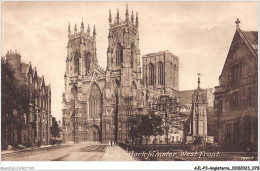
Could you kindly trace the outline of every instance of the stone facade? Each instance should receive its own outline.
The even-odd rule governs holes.
[[[128,131],[129,127],[127,120],[137,109],[144,107],[140,98],[142,94],[140,81],[141,83],[140,51],[139,46],[138,19],[138,13],[135,19],[132,11],[131,19],[128,10],[126,8],[125,20],[121,20],[119,16],[119,11],[117,11],[116,20],[112,22],[111,10],[109,13],[109,29],[107,55],[107,67],[105,71],[98,66],[96,54],[96,32],[94,27],[93,35],[90,35],[90,28],[84,33],[84,24],[82,21],[79,34],[75,25],[74,34],[71,34],[70,25],[68,29],[68,40],[66,65],[67,64],[65,76],[65,89],[63,95],[63,142],[74,141],[74,133],[76,142],[87,141],[99,141],[106,142],[113,140],[121,142],[125,142],[129,141]],[[75,98],[71,92],[73,86],[77,86],[77,92]],[[74,111],[75,104],[75,113]]]
[[[17,78],[24,82],[28,85],[30,98],[30,103],[29,101],[30,109],[30,113],[24,115],[24,123],[25,125],[22,130],[22,144],[29,146],[38,145],[49,144],[49,140],[51,139],[51,133],[50,129],[52,124],[51,103],[51,86],[45,84],[44,76],[40,77],[37,74],[36,66],[33,70],[31,63],[28,64],[21,62],[21,55],[15,51],[8,51],[6,55],[6,60],[12,67]],[[16,135],[10,135],[15,137]],[[18,138],[13,138],[16,139]]]
[[[154,85],[145,84],[146,80],[142,80],[140,61],[139,36],[139,29],[138,12],[135,16],[133,12],[130,15],[127,6],[124,19],[121,20],[118,9],[114,21],[109,10],[109,27],[108,34],[107,65],[106,70],[101,69],[98,65],[96,54],[96,33],[95,27],[91,36],[89,27],[85,34],[84,27],[84,22],[81,23],[80,32],[77,32],[77,27],[74,28],[74,34],[71,34],[71,30],[69,25],[68,32],[68,40],[65,78],[65,89],[63,95],[63,141],[66,142],[74,141],[78,142],[85,141],[97,141],[106,142],[113,140],[120,142],[131,142],[129,135],[129,130],[131,126],[129,120],[135,114],[147,114],[148,100],[157,95],[168,92],[173,96],[174,92],[178,91],[179,67],[178,57],[167,51],[145,55],[143,58],[147,65],[152,62],[155,67],[154,78]],[[74,96],[71,90],[76,86],[77,92]],[[158,64],[161,64],[161,71],[157,71]],[[166,69],[171,71],[171,73],[164,74]],[[148,71],[144,70],[143,73],[146,77]]]
[[[171,95],[172,96],[176,95],[176,93],[179,89],[179,58],[167,50],[159,52],[146,54],[142,57],[143,63],[143,81],[144,89],[153,94],[158,94],[167,93]]]
[[[72,35],[71,30],[69,24],[68,31],[67,58],[66,59],[66,71],[64,77],[65,87],[63,95],[63,106],[62,110],[63,128],[63,141],[66,142],[74,141],[74,137],[77,142],[90,140],[95,141],[100,141],[101,133],[101,126],[102,94],[105,83],[105,72],[102,68],[98,66],[96,54],[96,36],[95,25],[92,33],[94,34],[90,33],[90,28],[88,25],[86,33],[83,21],[82,21],[79,33],[77,30],[77,26],[75,24],[74,32]],[[76,96],[71,92],[74,86],[77,88]]]
[[[178,94],[179,104],[186,106],[181,109],[182,113],[188,115],[186,116],[190,116],[185,125],[184,136],[191,136],[197,137],[198,135],[199,129],[198,125],[201,123],[202,125],[201,127],[204,131],[205,135],[215,135],[215,130],[216,130],[215,126],[216,118],[214,114],[213,104],[214,102],[214,89],[212,88],[208,88],[204,89],[200,88],[198,90],[198,88],[194,90],[189,90],[179,91]],[[202,96],[205,100],[204,102],[200,100],[196,100],[197,95],[198,96]],[[191,143],[194,139],[193,137],[189,137]],[[203,114],[199,116],[198,117],[197,112]],[[197,121],[201,120],[201,122],[200,123]]]
[[[242,150],[242,151],[251,150],[257,150],[258,138],[257,140],[258,117],[258,45],[258,31],[242,31],[237,23],[236,29],[228,54],[221,74],[219,78],[219,86],[215,87],[215,109],[217,116],[218,133],[217,137],[219,142],[223,145],[227,145],[229,149]]]

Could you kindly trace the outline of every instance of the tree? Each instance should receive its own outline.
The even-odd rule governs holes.
[[[2,146],[12,145],[17,146],[21,141],[21,133],[23,128],[26,127],[24,120],[25,118],[29,118],[29,97],[28,86],[25,80],[21,77],[20,73],[15,73],[11,66],[6,61],[2,56],[1,61],[1,123],[2,127],[1,131],[2,135]],[[16,130],[18,137],[16,144],[15,136],[14,136]]]
[[[151,116],[152,117],[157,116],[161,116],[162,120],[162,126],[165,132],[166,138],[166,142],[168,145],[168,132],[170,128],[176,128],[179,130],[183,130],[184,128],[184,121],[187,120],[187,115],[186,115],[183,113],[181,111],[182,108],[186,108],[186,106],[179,103],[177,99],[177,98],[169,96],[170,95],[163,94],[152,99],[152,102],[150,102],[149,107],[149,112]]]
[[[146,115],[136,114],[131,120],[130,118],[131,127],[129,132],[132,139],[132,142],[135,142],[136,139],[139,139],[141,143],[142,141],[143,136],[149,136],[154,135],[152,136],[162,135],[163,133],[162,121],[162,117],[158,115],[150,114],[152,115]]]
[[[55,117],[52,117],[52,123],[51,132],[52,136],[56,138],[60,138],[62,136],[60,134],[61,130]]]

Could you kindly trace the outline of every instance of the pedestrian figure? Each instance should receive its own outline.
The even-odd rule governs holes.
[[[111,140],[109,140],[109,147],[111,147]]]
[[[58,147],[62,146],[61,145],[61,140],[58,140]]]
[[[112,141],[112,148],[114,145],[114,141]]]

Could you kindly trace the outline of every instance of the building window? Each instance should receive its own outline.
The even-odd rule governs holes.
[[[108,123],[106,123],[106,129],[107,131],[110,130],[110,124]]]
[[[90,68],[91,54],[88,52],[85,57],[85,65],[86,73],[85,73],[87,76],[87,72],[88,72]]]
[[[159,85],[163,85],[164,83],[164,74],[163,63],[161,62],[159,62],[158,67],[158,83]]]
[[[242,77],[242,62],[238,62],[240,63],[237,63],[231,66],[231,81],[237,81],[241,79]]]
[[[230,105],[231,103],[231,109],[233,110],[237,108],[238,106],[238,92],[234,92],[231,96],[231,100]]]
[[[28,123],[26,122],[27,120],[26,113],[24,113],[24,124]]]
[[[75,69],[74,67],[75,73],[79,74],[79,55],[77,50],[74,57],[74,63]]]
[[[149,83],[150,85],[154,85],[154,66],[151,62],[149,65]]]
[[[39,98],[35,97],[35,104],[37,107],[38,103],[38,99]]]
[[[119,42],[116,49],[116,66],[119,66],[122,62],[123,64],[123,49],[120,44]]]
[[[135,52],[135,45],[133,44],[131,44],[131,67],[133,67],[134,60]]]
[[[92,119],[96,118],[100,118],[101,114],[101,93],[97,85],[95,84],[94,83],[90,91],[89,104],[89,118]]]

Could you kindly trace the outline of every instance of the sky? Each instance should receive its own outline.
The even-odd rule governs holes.
[[[117,9],[119,9],[120,16],[123,20],[127,3],[130,11],[138,12],[139,23],[140,50],[142,55],[167,49],[179,57],[179,90],[186,90],[195,89],[197,86],[197,73],[201,73],[201,87],[204,88],[218,86],[218,78],[221,73],[236,27],[235,21],[237,17],[241,22],[239,27],[243,30],[258,30],[258,6],[257,2],[2,2],[1,55],[5,56],[7,50],[16,50],[20,52],[23,62],[27,63],[31,62],[33,67],[37,67],[38,76],[44,75],[46,85],[51,83],[52,95],[52,115],[58,119],[62,118],[61,110],[62,108],[62,94],[64,86],[65,61],[67,54],[66,48],[68,39],[67,32],[69,21],[73,31],[75,22],[79,28],[82,18],[86,28],[89,23],[92,34],[94,24],[95,24],[97,35],[97,53],[99,65],[104,68],[106,68],[107,59],[106,52],[108,44],[108,19],[109,9],[111,9],[113,19],[115,18]]]

